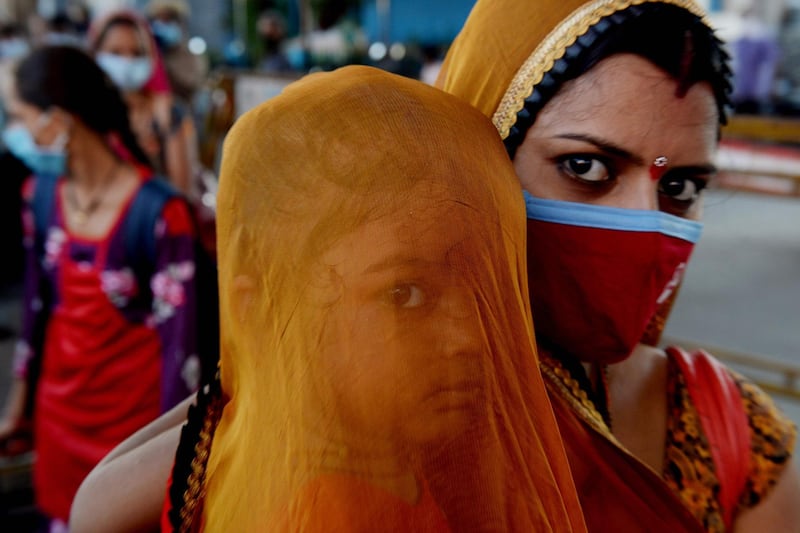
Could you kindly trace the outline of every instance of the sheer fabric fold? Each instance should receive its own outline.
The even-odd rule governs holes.
[[[345,67],[334,72],[310,75],[238,119],[225,142],[218,201],[219,259],[222,343],[220,376],[226,403],[213,439],[207,468],[202,526],[210,531],[585,531],[581,510],[554,415],[538,368],[527,289],[524,205],[517,178],[494,128],[484,116],[454,97],[420,83],[366,67]]]

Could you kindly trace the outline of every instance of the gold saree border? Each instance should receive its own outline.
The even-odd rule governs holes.
[[[685,9],[701,18],[706,25],[711,26],[704,10],[692,0],[596,0],[586,4],[574,11],[541,42],[516,73],[492,117],[492,121],[503,139],[507,138],[511,128],[516,121],[517,115],[523,108],[525,99],[531,95],[535,86],[540,83],[545,73],[551,70],[556,61],[562,57],[568,47],[602,19],[617,12],[632,6],[650,3],[671,4]]]

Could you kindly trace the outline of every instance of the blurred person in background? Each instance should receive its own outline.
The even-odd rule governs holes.
[[[781,59],[781,50],[777,36],[777,31],[769,25],[760,17],[757,6],[749,6],[742,12],[740,34],[729,43],[732,52],[733,80],[733,91],[731,98],[736,112],[744,114],[766,114],[772,110],[777,70]]]
[[[42,44],[47,45],[69,45],[77,47],[83,47],[84,43],[84,35],[85,27],[73,20],[67,12],[60,11],[46,21],[46,29],[42,39]]]
[[[660,348],[660,339],[692,251],[702,232],[702,191],[711,182],[721,125],[725,123],[731,85],[727,56],[701,8],[692,0],[478,0],[445,59],[437,85],[469,102],[491,117],[513,162],[526,199],[528,218],[528,279],[540,359],[590,531],[696,531],[723,532],[800,531],[800,480],[794,455],[798,430],[762,389],[702,351],[689,353],[676,346]]]
[[[24,253],[22,243],[22,228],[20,214],[22,210],[22,184],[31,171],[8,150],[0,139],[0,220],[0,250],[3,250],[4,259],[0,265],[0,294],[5,295],[16,294],[20,289],[24,264]],[[30,51],[30,45],[23,31],[17,24],[5,23],[0,26],[0,131],[5,128],[7,120],[2,86],[8,85],[14,64]],[[12,337],[16,334],[17,325],[15,320],[0,324],[0,339]]]
[[[11,23],[4,23],[0,25],[0,62],[4,63],[20,59],[30,51],[30,44],[23,31],[18,25]]]
[[[205,82],[208,74],[208,62],[206,56],[193,53],[188,47],[187,23],[191,14],[189,4],[184,0],[150,0],[145,7],[145,13],[150,23],[159,49],[162,55],[173,93],[185,103],[191,106],[195,94]]]
[[[195,344],[194,234],[188,206],[164,181],[153,179],[153,172],[128,123],[128,112],[118,90],[87,53],[70,46],[46,46],[37,49],[16,66],[6,99],[10,122],[3,133],[4,144],[34,173],[24,186],[26,207],[23,217],[27,258],[23,304],[23,331],[15,351],[12,384],[0,424],[0,440],[11,438],[32,414],[35,452],[34,481],[36,504],[43,516],[44,529],[57,530],[68,522],[71,502],[82,479],[107,452],[129,435],[180,401],[198,387],[199,367]]]
[[[282,14],[275,10],[268,10],[261,13],[257,20],[256,29],[262,45],[262,56],[257,68],[262,72],[277,74],[292,72],[293,70],[283,47],[286,39],[286,21]]]
[[[788,6],[784,12],[781,21],[779,36],[779,42],[781,49],[781,60],[778,71],[779,81],[777,85],[778,107],[777,111],[782,114],[789,114],[795,116],[800,115],[800,4],[792,6]]]
[[[88,34],[88,47],[98,64],[121,91],[129,110],[129,121],[139,144],[148,156],[150,166],[159,174],[165,177],[180,191],[188,196],[192,191],[192,182],[198,163],[198,148],[194,121],[186,105],[174,97],[169,81],[165,75],[162,60],[146,20],[134,12],[127,10],[113,10],[93,21]]]

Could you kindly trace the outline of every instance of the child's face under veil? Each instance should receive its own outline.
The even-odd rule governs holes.
[[[469,106],[421,83],[363,67],[349,67],[330,73],[309,76],[239,119],[225,142],[218,210],[222,343],[221,384],[228,401],[215,434],[206,478],[205,526],[214,530],[354,530],[380,520],[386,530],[581,530],[583,523],[560,438],[537,366],[526,281],[524,204],[514,171],[490,122]]]

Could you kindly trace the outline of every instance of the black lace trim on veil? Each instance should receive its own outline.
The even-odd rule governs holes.
[[[173,468],[171,485],[168,492],[169,506],[168,516],[172,531],[181,533],[199,530],[205,494],[205,476],[207,463],[210,453],[213,436],[222,413],[224,402],[218,372],[213,380],[198,392],[196,402],[188,410],[187,421],[182,430]]]
[[[640,37],[646,42],[653,41],[655,37],[643,37],[635,32],[648,32],[653,28],[666,30],[675,18],[689,17],[693,32],[700,34],[704,49],[690,52],[700,55],[708,53],[711,63],[710,67],[715,73],[711,82],[718,108],[720,124],[726,124],[730,108],[730,95],[732,91],[732,72],[729,66],[729,56],[721,40],[705,24],[702,19],[680,7],[669,4],[650,3],[631,6],[605,17],[591,27],[565,50],[564,54],[532,89],[531,95],[525,99],[524,106],[517,114],[516,120],[504,142],[509,156],[513,160],[516,152],[539,113],[546,104],[566,82],[578,77],[601,60],[615,53],[625,52]],[[634,52],[647,56],[650,52],[638,49]],[[656,49],[660,45],[653,43]],[[624,27],[625,33],[620,33]],[[631,41],[625,41],[629,36]]]

